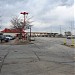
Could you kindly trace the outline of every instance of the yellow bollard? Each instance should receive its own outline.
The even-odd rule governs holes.
[[[64,45],[66,45],[66,38],[64,38]]]
[[[72,37],[72,46],[74,46],[74,39]]]

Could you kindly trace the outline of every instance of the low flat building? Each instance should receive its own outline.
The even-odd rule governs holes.
[[[34,37],[57,37],[55,36],[59,33],[54,33],[42,32],[31,32],[31,36]],[[30,32],[27,32],[28,35],[30,35]]]
[[[31,32],[31,36],[34,37],[56,37],[58,33],[54,33],[42,32]],[[8,29],[6,28],[0,32],[4,33],[3,34],[3,35],[7,35],[18,36],[16,35],[20,34],[21,31],[18,29]],[[30,32],[26,32],[22,31],[22,35],[29,36],[30,36]]]

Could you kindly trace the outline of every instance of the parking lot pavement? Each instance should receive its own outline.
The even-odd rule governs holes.
[[[24,45],[29,43],[31,41],[20,39],[17,38],[13,40],[9,40],[9,42],[4,42],[0,43],[0,45]]]
[[[1,43],[0,41],[0,45],[13,45],[17,44],[18,39],[13,39],[15,40],[9,40],[9,42],[3,42]]]
[[[1,58],[3,56],[5,58],[2,58],[4,61],[2,61],[2,65],[3,64],[1,68],[0,67],[1,71],[0,75],[75,75],[75,49],[73,48],[67,47],[63,45],[60,44],[64,41],[63,40],[62,38],[57,39],[59,38],[35,38],[35,41],[32,41],[34,42],[26,45],[0,45],[0,54]]]

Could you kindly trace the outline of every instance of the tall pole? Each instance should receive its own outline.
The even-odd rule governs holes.
[[[50,26],[51,28],[51,32],[50,36],[52,36],[52,26]]]
[[[19,13],[24,15],[24,24],[22,28],[22,32],[23,31],[26,24],[25,17],[26,13],[28,16],[28,12],[23,12]],[[26,39],[26,33],[25,35],[25,41]]]
[[[72,36],[73,34],[74,23],[73,25],[71,22],[71,38],[72,42],[71,46],[75,46],[75,42]]]
[[[1,19],[0,21],[0,29],[1,27]]]
[[[19,14],[23,14],[24,16],[24,23],[23,28],[24,28],[26,23],[25,19],[25,15],[28,15],[28,12],[22,12]]]
[[[52,32],[52,25],[51,27],[51,34]]]
[[[71,23],[71,35],[73,30],[73,25]]]
[[[24,15],[24,27],[25,25],[25,13]]]
[[[60,34],[62,34],[61,31],[61,24],[60,27]]]
[[[31,40],[31,29],[32,25],[29,25],[30,33],[30,42]]]
[[[30,28],[30,38],[31,36],[31,26]]]

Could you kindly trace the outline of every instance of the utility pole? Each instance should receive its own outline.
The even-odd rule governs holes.
[[[60,36],[62,34],[61,31],[61,24],[60,27]]]
[[[52,32],[52,25],[51,27],[51,34]]]
[[[71,23],[71,35],[74,27]]]
[[[51,28],[50,27],[51,31],[50,35],[52,38],[52,26],[50,26]]]
[[[30,27],[30,39],[31,37],[31,25]]]
[[[73,31],[74,25],[74,23],[73,25],[71,21],[71,36],[72,44],[70,45],[74,46],[75,44],[73,37],[72,39],[73,34],[72,29]]]
[[[29,25],[30,33],[30,42],[31,40],[31,29],[32,25]]]

